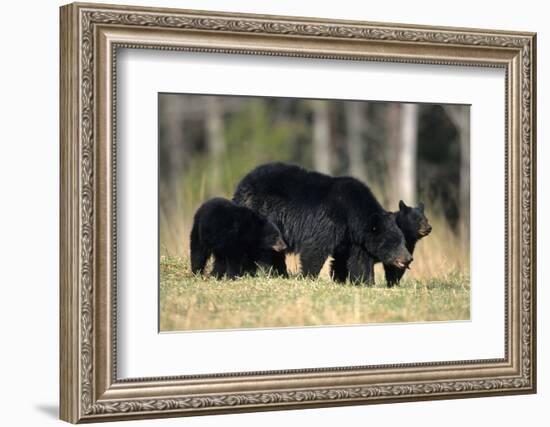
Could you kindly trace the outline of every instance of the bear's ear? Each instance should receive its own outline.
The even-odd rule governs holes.
[[[406,211],[408,207],[401,199],[399,202],[399,210],[402,211]]]
[[[418,207],[421,212],[424,213],[424,209],[425,207],[423,203],[421,202],[419,202]]]

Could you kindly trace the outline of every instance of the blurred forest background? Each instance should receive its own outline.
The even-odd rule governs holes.
[[[366,182],[386,209],[396,211],[400,199],[410,206],[422,201],[434,232],[418,244],[411,271],[412,277],[421,278],[432,277],[454,271],[469,274],[470,152],[470,106],[309,99],[169,94],[159,94],[159,202],[161,255],[187,258],[189,254],[189,234],[194,214],[199,205],[212,196],[231,197],[240,179],[253,168],[263,163],[276,160],[297,163],[307,168],[332,175],[351,175]]]

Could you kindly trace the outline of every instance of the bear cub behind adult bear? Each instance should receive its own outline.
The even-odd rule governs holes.
[[[419,203],[418,207],[412,207],[408,206],[400,199],[399,206],[399,210],[393,213],[396,223],[402,231],[404,235],[408,251],[413,254],[417,242],[431,233],[432,227],[429,223],[424,211],[424,203]],[[387,285],[391,287],[399,283],[406,270],[406,269],[397,267],[393,265],[385,265],[384,266]]]
[[[191,260],[192,273],[203,273],[207,261],[210,256],[214,256],[214,266],[212,274],[219,279],[225,275],[229,278],[233,278],[246,274],[254,274],[257,268],[256,264],[263,250],[270,249],[280,252],[285,249],[286,245],[278,228],[264,217],[247,208],[222,198],[213,198],[201,205],[195,215],[190,238]]]

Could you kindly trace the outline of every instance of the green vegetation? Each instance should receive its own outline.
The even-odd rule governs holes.
[[[261,272],[257,277],[247,277],[232,281],[194,276],[190,271],[188,258],[162,256],[160,266],[160,330],[167,331],[303,326],[320,325],[341,325],[373,323],[466,320],[470,318],[470,289],[469,276],[458,272],[448,273],[442,276],[421,280],[405,276],[399,287],[388,289],[382,281],[372,287],[361,287],[334,283],[324,275],[314,281],[295,276],[285,279],[271,277]],[[384,277],[377,271],[377,279]]]

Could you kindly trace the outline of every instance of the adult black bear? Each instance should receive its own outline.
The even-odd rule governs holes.
[[[408,251],[413,254],[416,244],[420,239],[428,235],[433,230],[424,212],[424,203],[419,203],[418,207],[409,207],[401,200],[399,203],[399,210],[394,213],[396,223],[402,231],[404,235]],[[384,264],[385,274],[388,287],[398,284],[406,269]]]
[[[432,229],[424,212],[424,206],[421,202],[418,207],[409,207],[403,201],[399,201],[399,211],[392,212],[395,222],[402,231],[404,235],[407,249],[412,256],[418,240],[428,235]],[[348,276],[353,281],[358,281],[364,276],[368,275],[372,270],[375,262],[372,258],[365,250],[355,244],[351,247],[347,264],[335,262],[331,266],[333,278],[338,281],[345,281]],[[386,280],[388,288],[398,284],[407,268],[388,264],[384,264]]]
[[[245,206],[266,217],[277,225],[281,231],[287,245],[287,251],[300,254],[302,273],[306,276],[317,276],[328,256],[332,255],[336,262],[347,264],[351,246],[357,245],[365,249],[373,260],[405,267],[413,260],[406,248],[403,234],[396,224],[391,214],[383,209],[367,186],[356,179],[349,177],[333,177],[319,173],[308,171],[301,167],[282,163],[268,163],[254,169],[242,179],[237,188],[233,199],[237,204]],[[285,273],[284,254],[271,252],[269,262],[278,272]],[[364,280],[371,282],[373,277],[372,271]]]
[[[256,270],[256,264],[261,250],[270,249],[276,251],[282,251],[287,247],[278,228],[264,217],[249,209],[222,198],[213,198],[203,204],[196,212],[190,238],[191,258],[191,266],[193,273],[203,273],[206,262],[210,256],[214,255],[214,267],[212,273],[215,277],[220,278],[225,274],[230,278],[246,274],[254,274]]]

